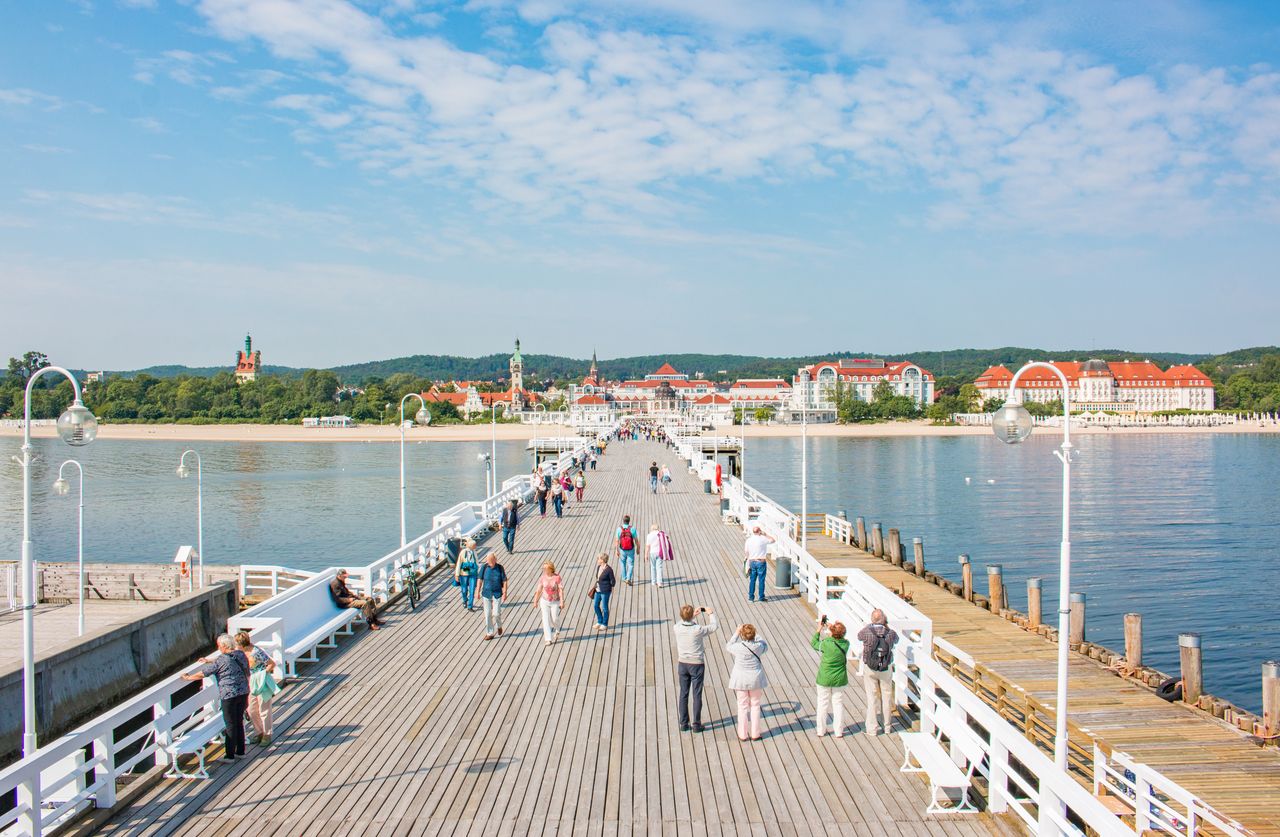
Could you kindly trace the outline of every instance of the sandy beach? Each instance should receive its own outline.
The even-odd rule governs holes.
[[[259,425],[102,424],[98,438],[105,440],[302,442],[396,442],[400,438],[396,426],[372,425],[349,428],[306,428],[296,425]],[[991,433],[990,427],[933,425],[927,421],[906,421],[877,424],[842,425],[836,424],[810,424],[808,434],[814,437],[852,437],[873,438],[986,435]],[[1280,433],[1280,424],[1243,423],[1213,427],[1135,427],[1113,428],[1096,427],[1072,428],[1075,434],[1232,433]],[[411,428],[405,437],[416,441],[469,442],[490,440],[492,430],[489,425],[445,425]],[[571,434],[570,429],[557,425],[497,424],[496,435],[499,440],[521,440]],[[720,429],[723,435],[744,435],[750,438],[792,437],[802,434],[800,425],[749,425]],[[22,434],[20,425],[0,426],[0,437],[17,438]],[[51,426],[33,427],[33,437],[52,438],[56,430]],[[1058,433],[1055,427],[1041,427],[1036,433]]]

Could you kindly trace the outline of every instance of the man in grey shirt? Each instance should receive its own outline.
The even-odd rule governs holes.
[[[705,638],[718,628],[713,609],[700,607],[700,613],[705,613],[708,620],[706,624],[695,623],[695,607],[687,604],[680,608],[680,621],[673,625],[678,658],[679,693],[678,698],[678,718],[680,731],[703,732],[704,728],[700,720],[705,666]],[[688,704],[692,693],[692,725]]]

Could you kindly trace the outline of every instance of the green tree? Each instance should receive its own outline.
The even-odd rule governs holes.
[[[19,382],[21,387],[25,388],[31,377],[36,372],[50,364],[46,354],[41,352],[27,351],[21,359],[10,357],[8,363],[8,375]]]
[[[753,415],[757,423],[766,423],[774,418],[775,412],[774,408],[770,406],[762,406],[755,409]]]

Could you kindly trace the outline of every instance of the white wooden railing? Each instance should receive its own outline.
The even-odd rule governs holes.
[[[240,597],[274,597],[284,590],[289,589],[314,576],[314,572],[271,565],[242,565],[240,571]]]

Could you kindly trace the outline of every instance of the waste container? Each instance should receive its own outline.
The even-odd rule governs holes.
[[[461,546],[462,542],[460,538],[449,538],[446,542],[446,549],[449,555],[451,565],[456,563],[461,550]]]
[[[774,585],[775,589],[791,589],[793,582],[791,569],[792,565],[791,558],[787,556],[777,556],[775,559],[775,574]]]
[[[712,481],[709,479],[704,479],[704,493],[708,494],[712,493]]]
[[[720,503],[720,507],[722,514],[728,511],[730,507],[730,502],[728,498],[722,497]]]

